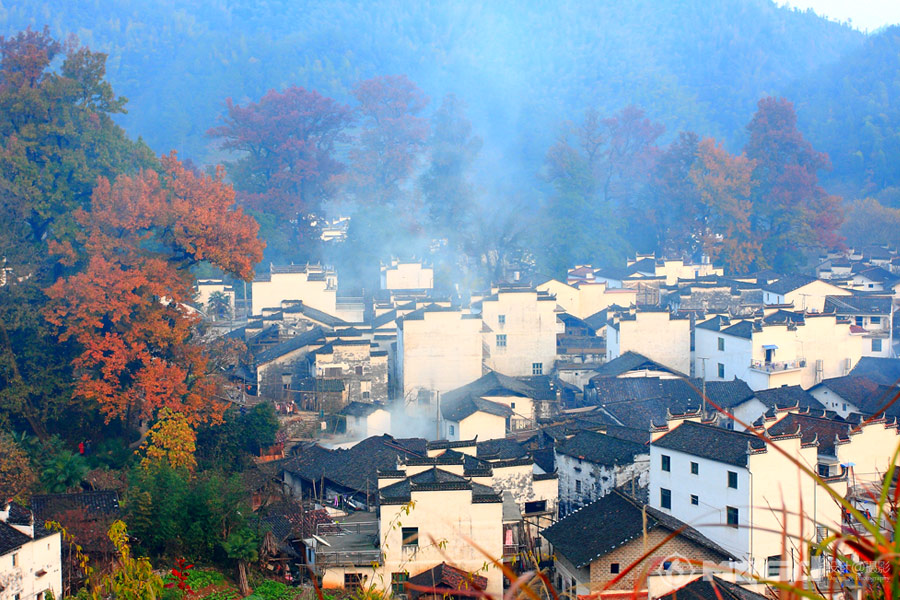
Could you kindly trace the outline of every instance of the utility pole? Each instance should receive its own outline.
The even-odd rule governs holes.
[[[702,361],[703,366],[702,381],[702,388],[701,409],[701,413],[705,412],[706,404],[706,379],[707,375],[706,370],[706,361],[710,358],[706,357],[697,357],[697,359]]]
[[[441,417],[440,412],[440,391],[435,391],[436,403],[436,441],[441,439],[441,435],[440,420]]]

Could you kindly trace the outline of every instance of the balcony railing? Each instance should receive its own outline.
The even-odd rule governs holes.
[[[801,369],[806,366],[806,361],[801,359],[800,360],[776,362],[774,361],[767,361],[751,360],[750,368],[756,370],[770,373]]]

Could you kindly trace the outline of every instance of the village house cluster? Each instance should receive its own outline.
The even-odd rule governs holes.
[[[881,487],[898,441],[900,407],[891,404],[900,372],[895,352],[893,312],[900,294],[900,256],[881,247],[824,256],[814,273],[731,275],[708,261],[638,255],[618,270],[575,265],[563,281],[533,274],[465,295],[436,281],[434,269],[426,262],[393,260],[381,267],[380,289],[374,294],[343,296],[337,271],[324,265],[273,265],[242,292],[221,281],[201,280],[196,298],[217,332],[246,345],[246,354],[229,370],[232,400],[238,403],[273,402],[287,425],[280,446],[267,454],[258,490],[274,485],[281,496],[259,494],[285,564],[318,578],[324,587],[374,587],[411,598],[474,587],[499,596],[509,582],[491,560],[503,561],[516,572],[546,567],[561,594],[616,593],[635,588],[653,598],[712,585],[745,600],[765,592],[753,577],[825,580],[830,560],[815,554],[816,545],[834,532],[862,529],[835,498],[842,498],[869,515],[872,491]],[[213,296],[228,303],[229,318],[213,317],[209,305]],[[647,578],[627,567],[649,553]],[[717,566],[714,579],[700,577],[699,562]]]

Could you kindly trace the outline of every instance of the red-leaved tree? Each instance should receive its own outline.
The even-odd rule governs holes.
[[[376,77],[359,83],[352,92],[359,104],[357,111],[361,118],[362,130],[357,143],[350,154],[352,165],[350,176],[351,187],[360,201],[382,204],[396,202],[400,194],[399,186],[412,174],[419,154],[422,150],[429,133],[428,120],[418,116],[428,103],[428,99],[420,89],[404,75]]]
[[[351,108],[311,90],[293,86],[281,92],[271,90],[256,103],[240,106],[227,99],[221,126],[210,129],[209,135],[221,139],[221,148],[238,153],[238,159],[230,166],[229,174],[238,192],[238,199],[249,207],[282,218],[293,219],[317,212],[322,201],[332,193],[335,177],[344,171],[344,164],[335,156],[335,145],[343,139],[344,131],[354,121]]]
[[[161,157],[162,173],[144,169],[134,176],[121,175],[112,183],[101,177],[93,193],[90,210],[77,209],[75,217],[82,229],[78,249],[68,244],[55,247],[66,262],[84,261],[80,272],[56,282],[47,291],[51,301],[45,317],[59,328],[60,340],[76,339],[83,349],[73,363],[78,375],[74,395],[97,402],[106,419],[121,418],[127,421],[150,418],[163,407],[185,415],[191,422],[219,419],[224,405],[216,400],[217,384],[209,369],[209,359],[194,334],[197,317],[188,309],[194,281],[190,267],[204,260],[242,279],[251,278],[254,264],[261,259],[263,244],[257,237],[258,225],[235,205],[233,188],[222,181],[224,174],[221,168],[215,177],[200,175],[184,168],[174,153]]]
[[[827,194],[818,182],[818,170],[830,168],[830,161],[826,154],[815,151],[799,130],[793,104],[785,99],[769,97],[759,100],[757,112],[747,127],[750,137],[745,147],[746,156],[755,162],[752,178],[753,194],[752,229],[757,239],[761,242],[763,255],[759,265],[787,271],[803,263],[805,250],[819,246],[832,247],[841,242],[837,231],[842,221],[841,202],[839,197]]]

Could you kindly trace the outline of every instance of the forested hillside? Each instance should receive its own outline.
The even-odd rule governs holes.
[[[872,195],[895,208],[900,207],[900,127],[900,28],[896,25],[874,36],[839,62],[816,71],[787,88],[785,94],[795,100],[802,127],[817,146],[829,153],[834,168],[826,180],[835,190],[850,197]]]
[[[485,140],[485,158],[534,173],[563,119],[577,119],[589,105],[606,115],[633,103],[667,126],[667,138],[683,128],[722,139],[735,148],[743,142],[744,127],[760,97],[781,93],[794,81],[863,46],[863,34],[809,14],[779,8],[766,0],[725,0],[711,10],[707,1],[642,0],[633,2],[565,0],[522,3],[509,1],[433,2],[327,0],[320,2],[203,0],[192,2],[121,0],[112,12],[106,1],[52,1],[6,4],[0,8],[0,31],[8,35],[29,26],[40,28],[47,23],[58,38],[75,33],[84,45],[109,54],[109,80],[129,101],[129,114],[119,120],[132,135],[140,135],[158,153],[174,148],[201,163],[215,159],[215,147],[205,135],[223,109],[226,96],[240,102],[259,99],[266,91],[296,84],[344,102],[350,99],[349,90],[360,80],[383,74],[405,74],[435,100],[452,91],[467,104],[476,129]]]

